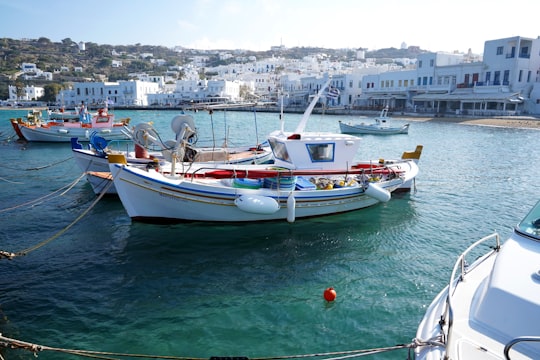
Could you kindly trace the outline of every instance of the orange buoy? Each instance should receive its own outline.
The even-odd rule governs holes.
[[[337,295],[337,294],[333,287],[328,287],[324,292],[324,297],[326,301],[330,302],[335,300]]]

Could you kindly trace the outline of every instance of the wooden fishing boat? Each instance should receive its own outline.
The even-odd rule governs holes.
[[[285,219],[291,223],[297,218],[327,215],[360,209],[390,200],[392,193],[415,178],[418,172],[418,166],[414,160],[385,160],[353,162],[360,143],[360,138],[350,135],[321,132],[305,132],[304,128],[319,97],[328,85],[329,80],[314,98],[294,132],[288,133],[283,130],[283,121],[280,129],[268,135],[268,142],[274,154],[274,165],[219,165],[211,166],[200,163],[187,167],[182,163],[172,162],[170,169],[143,169],[129,164],[122,155],[109,155],[110,169],[117,192],[129,216],[135,220],[157,222],[198,221],[236,222],[278,220]]]

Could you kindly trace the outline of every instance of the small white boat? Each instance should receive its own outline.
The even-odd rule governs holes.
[[[512,235],[501,245],[498,234],[493,234],[475,242],[459,256],[450,276],[449,284],[437,295],[427,310],[419,326],[414,342],[417,346],[415,350],[416,359],[455,359],[540,359],[540,201],[514,229]],[[486,253],[479,247],[491,245]]]
[[[70,142],[72,137],[77,137],[81,141],[89,141],[91,134],[96,133],[100,136],[108,140],[125,140],[129,139],[129,127],[128,129],[129,118],[123,119],[119,121],[115,121],[115,115],[110,113],[109,114],[106,108],[100,110],[95,114],[81,114],[80,120],[62,121],[45,121],[41,118],[36,121],[25,121],[21,119],[11,119],[12,126],[19,137],[24,140],[32,142]]]
[[[366,134],[381,135],[404,134],[408,134],[409,129],[409,125],[408,123],[401,126],[389,126],[388,123],[389,118],[388,115],[388,107],[384,107],[381,111],[380,115],[378,117],[374,118],[372,123],[365,123],[363,122],[355,124],[351,123],[345,123],[339,120],[340,129],[341,133],[348,134]]]
[[[193,118],[189,115],[182,114],[174,117],[171,122],[171,127],[176,136],[176,140],[160,141],[161,137],[151,125],[146,123],[137,124],[130,133],[134,145],[132,150],[127,149],[133,144],[125,142],[118,144],[116,149],[109,146],[110,142],[94,134],[90,136],[89,143],[85,149],[79,142],[77,138],[72,138],[71,143],[73,156],[80,169],[84,172],[95,193],[100,194],[105,188],[109,194],[116,194],[115,187],[108,184],[112,181],[109,171],[108,155],[113,154],[123,154],[129,164],[145,168],[158,165],[163,169],[170,169],[170,161],[174,152],[177,159],[185,164],[192,163],[204,163],[206,167],[215,164],[267,164],[273,162],[273,155],[269,146],[258,145],[254,146],[230,147],[197,147],[189,141],[195,133],[195,126]],[[175,149],[182,145],[182,159]],[[160,150],[149,150],[150,147],[156,147]],[[125,146],[126,150],[120,150],[121,146]]]
[[[61,108],[53,110],[48,110],[48,119],[51,120],[58,120],[69,121],[78,120],[80,117],[80,108],[76,108],[73,110],[67,110],[63,107],[61,107]]]
[[[419,170],[415,160],[382,160],[353,162],[362,139],[351,135],[317,132],[304,132],[305,125],[314,107],[329,81],[314,98],[294,132],[285,132],[281,123],[281,130],[275,131],[267,137],[274,156],[274,165],[213,165],[176,163],[172,161],[170,170],[143,169],[128,164],[123,156],[109,155],[110,169],[117,192],[129,216],[134,220],[154,222],[202,221],[223,222],[240,222],[278,220],[283,219],[293,223],[296,218],[301,218],[334,214],[361,209],[383,202],[389,201],[393,192],[412,182]]]

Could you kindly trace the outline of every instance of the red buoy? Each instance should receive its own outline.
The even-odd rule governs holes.
[[[324,297],[326,301],[330,302],[335,300],[337,295],[337,294],[333,287],[328,287],[324,292]]]

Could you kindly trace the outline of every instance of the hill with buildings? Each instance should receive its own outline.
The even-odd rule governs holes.
[[[54,101],[57,93],[63,88],[68,88],[72,82],[129,80],[137,76],[133,74],[144,73],[157,76],[166,74],[173,68],[176,79],[182,79],[184,74],[182,69],[191,65],[196,57],[204,57],[206,66],[211,67],[271,57],[279,57],[289,59],[300,59],[313,54],[323,54],[331,61],[345,61],[358,60],[358,49],[331,49],[307,47],[297,47],[293,48],[277,47],[267,51],[259,52],[243,50],[197,50],[178,47],[173,49],[159,46],[137,44],[117,46],[88,42],[80,44],[67,37],[60,42],[52,42],[48,38],[42,37],[38,39],[28,39],[18,40],[6,38],[0,39],[0,99],[8,99],[8,84],[21,88],[31,85],[45,87],[44,101]],[[364,52],[364,56],[382,64],[391,62],[398,58],[414,58],[423,51],[416,46],[405,49],[390,48]],[[34,64],[39,73],[23,72],[23,64]],[[211,78],[215,74],[205,72],[204,67],[200,67],[199,74],[201,78]]]

